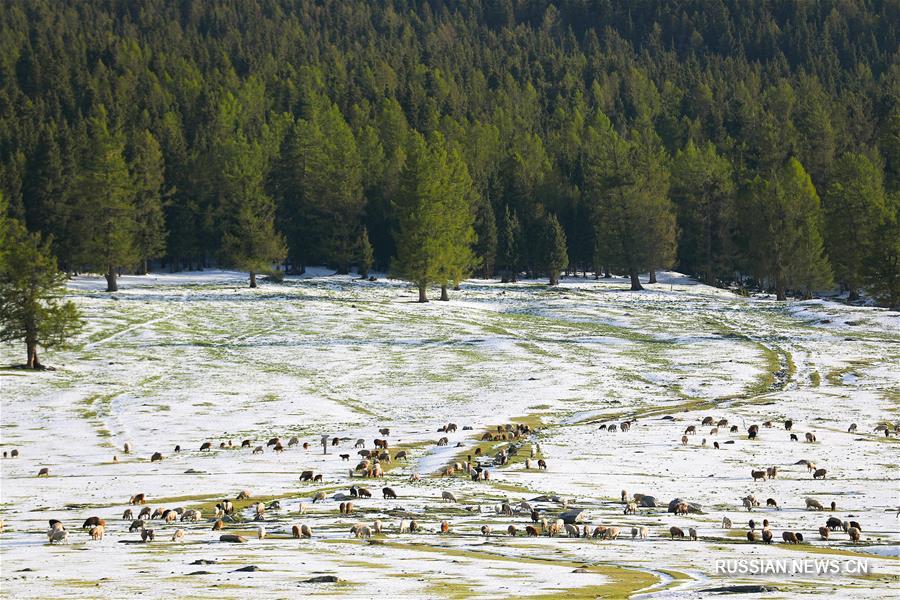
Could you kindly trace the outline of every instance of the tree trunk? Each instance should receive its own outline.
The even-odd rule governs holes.
[[[449,301],[449,298],[446,284],[442,284],[444,285],[441,285],[441,292],[440,301]]]
[[[250,283],[249,287],[252,288],[257,288],[256,272],[250,272]]]
[[[510,278],[507,271],[503,271],[502,275],[501,276],[501,283],[508,283],[510,282]]]
[[[114,268],[110,265],[107,272],[105,276],[107,283],[107,292],[117,292],[118,290],[116,273]]]
[[[549,275],[549,285],[552,286],[557,286],[559,283],[559,273],[552,269]]]
[[[780,283],[776,288],[776,299],[779,301],[786,301],[786,294],[784,286]]]
[[[638,273],[636,269],[631,269],[630,271],[631,287],[631,291],[639,291],[644,289],[641,284],[639,278]]]
[[[26,340],[27,352],[27,360],[26,367],[30,369],[40,369],[42,366],[39,361],[36,342],[32,340]]]
[[[608,266],[605,266],[603,269],[604,274],[604,278],[611,278],[611,274]]]
[[[656,274],[655,270],[650,269],[648,283],[651,284],[655,284],[657,283]]]
[[[140,275],[147,275],[148,273],[148,262],[145,258],[140,261],[140,265],[137,274]]]
[[[849,302],[853,302],[859,300],[860,297],[857,289],[853,288],[855,289],[850,289],[848,300]]]
[[[418,284],[419,296],[418,302],[423,303],[429,302],[426,295],[426,285],[423,283]]]

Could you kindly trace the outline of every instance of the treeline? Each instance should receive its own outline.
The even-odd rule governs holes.
[[[888,306],[900,306],[900,4],[875,0],[730,2],[707,0],[677,2],[493,0],[394,0],[382,1],[247,0],[209,3],[154,0],[8,0],[0,13],[0,185],[12,216],[48,238],[61,269],[105,271],[112,289],[119,271],[145,272],[152,260],[174,269],[226,265],[261,273],[278,263],[295,272],[310,264],[327,264],[339,271],[386,269],[419,285],[452,287],[467,275],[516,277],[591,272],[628,274],[638,289],[638,273],[674,267],[714,284],[735,284],[804,295],[838,285],[854,297],[863,289]]]

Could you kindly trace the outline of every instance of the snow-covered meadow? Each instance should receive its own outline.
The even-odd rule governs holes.
[[[233,598],[304,595],[410,597],[705,596],[708,589],[734,585],[768,585],[771,597],[829,593],[867,598],[895,593],[900,583],[900,475],[897,436],[874,432],[878,423],[900,423],[900,313],[822,301],[778,303],[767,298],[742,298],[669,272],[640,294],[627,291],[626,281],[566,278],[557,289],[538,283],[468,282],[446,302],[416,303],[416,292],[397,280],[364,281],[318,273],[250,290],[242,273],[209,272],[122,278],[119,294],[105,294],[102,278],[79,277],[69,285],[87,323],[74,348],[42,356],[58,370],[35,373],[9,368],[0,369],[2,451],[19,450],[20,457],[3,459],[0,483],[0,596],[14,598],[162,597]],[[494,508],[528,500],[552,521],[566,506],[584,510],[584,524],[620,527],[619,540],[523,537],[530,514],[500,515]],[[869,559],[869,574],[717,574],[715,559]],[[526,423],[537,432],[513,442],[523,446],[507,465],[491,467],[489,481],[439,474],[478,448],[491,457],[511,442],[481,442],[483,434],[507,423]],[[196,524],[151,522],[157,540],[144,545],[121,516],[135,493],[146,493],[150,507],[202,509],[205,518]],[[410,459],[391,462],[384,481],[349,476],[359,457],[353,442],[362,437],[368,449],[386,426],[392,453],[405,449]],[[212,527],[215,502],[252,491],[224,532],[246,535],[245,544],[223,544]],[[861,523],[863,540],[856,546],[841,529],[822,542],[817,531],[829,516]],[[660,506],[625,516],[620,491],[656,496]],[[776,544],[747,543],[748,519],[769,520]],[[353,483],[372,489],[373,498],[354,500],[355,515],[340,515],[338,505]],[[351,524],[383,522],[384,534],[367,541],[350,536]],[[703,505],[700,513],[675,517],[665,507],[676,496]],[[61,519],[69,531],[68,544],[47,544],[48,519]],[[90,515],[107,519],[105,538],[94,542],[80,525]],[[0,346],[0,365],[23,363],[24,346]],[[672,525],[698,531],[698,541],[668,539]],[[525,459],[536,444],[548,469],[525,469]],[[739,426],[736,433],[700,425],[707,415]],[[276,501],[281,505],[254,522],[252,503]],[[778,478],[753,482],[750,470],[778,466]],[[424,531],[399,534],[396,528],[403,517],[417,519]],[[806,511],[805,497],[836,504],[836,511]],[[295,437],[302,442],[276,454],[266,441]],[[291,526],[304,522],[313,529],[312,539],[291,539]],[[439,426],[458,423],[446,446],[436,446]],[[629,432],[609,432],[600,426],[636,419]],[[801,459],[828,470],[825,480],[814,480]],[[781,543],[785,530],[804,533],[803,545]],[[748,514],[740,498],[753,493],[763,506]],[[301,470],[321,472],[321,482],[300,482]],[[648,526],[649,540],[630,539],[634,527]],[[323,454],[321,435],[342,438]],[[320,575],[335,575],[338,583],[305,583]],[[381,499],[383,485],[396,489],[398,499]],[[689,424],[698,427],[685,446],[680,439]],[[747,439],[750,424],[761,424],[758,440]],[[452,491],[460,503],[441,502],[441,491]],[[186,532],[183,544],[169,541],[178,527]],[[492,525],[493,536],[481,536],[481,525]],[[450,533],[438,533],[441,520],[449,521]],[[731,530],[720,527],[725,515],[735,523]],[[516,538],[505,535],[511,523],[520,531]],[[793,419],[793,442],[784,420]],[[311,503],[320,490],[327,500]]]

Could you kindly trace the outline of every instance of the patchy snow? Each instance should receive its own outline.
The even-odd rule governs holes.
[[[379,278],[375,283],[311,268],[306,274],[249,290],[246,272],[214,271],[121,277],[119,293],[107,294],[103,277],[81,275],[70,282],[71,296],[85,313],[86,325],[74,348],[44,355],[57,371],[0,370],[0,445],[21,455],[0,461],[0,597],[155,597],[244,598],[249,593],[416,597],[462,595],[501,597],[563,593],[592,596],[602,589],[661,597],[701,597],[703,588],[754,582],[776,586],[780,597],[811,593],[867,598],[895,591],[898,578],[898,440],[874,429],[898,420],[898,313],[819,300],[787,303],[743,298],[666,271],[642,293],[627,292],[628,280],[567,277],[553,290],[538,282],[469,281],[445,303],[417,304],[415,291],[401,281]],[[875,577],[739,577],[714,573],[714,559],[823,557],[835,549],[871,558]],[[530,515],[500,516],[495,507],[529,500],[552,521],[564,502],[585,511],[587,522],[621,527],[618,541],[521,537]],[[282,505],[265,513],[266,540],[256,540],[256,521],[226,525],[251,539],[241,546],[219,543],[208,504],[244,490]],[[535,427],[509,465],[491,467],[488,482],[438,473],[480,448],[486,461],[509,442],[482,443],[481,435],[515,419]],[[141,545],[121,517],[130,495],[146,492],[150,507],[206,508],[202,523],[166,524],[153,520],[157,541]],[[392,453],[404,448],[410,454],[380,481],[349,475],[359,460],[357,438],[369,449],[386,426]],[[619,498],[622,490],[652,495],[664,506],[675,496],[703,504],[704,514],[677,516],[647,507],[625,516]],[[745,536],[749,519],[769,519],[778,540],[784,530],[804,532],[802,546],[747,544]],[[853,546],[841,530],[821,542],[817,529],[829,515],[863,524],[863,544]],[[350,525],[380,519],[386,527],[378,547],[349,537]],[[47,519],[62,519],[71,534],[68,545],[47,545]],[[356,515],[337,511],[353,483],[370,488],[373,498],[354,500]],[[94,542],[78,526],[91,514],[107,519],[106,538]],[[671,541],[668,527],[697,528],[700,541]],[[402,515],[415,516],[425,530],[411,535],[396,530]],[[548,469],[525,469],[524,459],[537,444]],[[0,346],[1,364],[21,363],[22,347]],[[835,513],[804,510],[806,496],[837,505]],[[749,470],[778,466],[778,478],[753,482]],[[291,524],[309,523],[312,540],[289,539]],[[278,454],[265,442],[275,437],[301,441]],[[700,424],[707,415],[738,426],[737,432]],[[739,499],[753,492],[764,506],[748,514]],[[599,426],[636,419],[629,432],[609,432]],[[825,480],[814,480],[801,458],[828,470]],[[339,576],[338,584],[302,583],[322,573]],[[631,527],[649,526],[650,540],[631,540]],[[747,440],[746,427],[767,422],[757,440]],[[186,544],[167,541],[178,526],[186,530]],[[322,474],[321,482],[300,482],[304,469]],[[381,487],[392,486],[399,498],[383,500]],[[441,502],[444,490],[452,490],[460,504]],[[321,435],[340,439],[322,453]],[[249,503],[239,503],[242,518],[254,519]],[[689,424],[698,428],[684,446],[680,440]],[[450,535],[437,533],[444,518],[452,525]],[[731,531],[719,527],[725,515],[736,524]],[[479,535],[483,524],[493,526],[492,538]],[[558,495],[560,501],[532,499],[543,494]],[[764,507],[766,498],[776,499],[780,509]],[[40,467],[49,467],[50,477],[35,477]],[[816,434],[816,443],[803,442],[806,431]],[[503,536],[511,523],[520,537]],[[232,572],[256,564],[259,572]],[[457,432],[437,431],[451,421]]]

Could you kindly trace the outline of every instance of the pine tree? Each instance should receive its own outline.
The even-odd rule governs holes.
[[[220,180],[218,204],[219,220],[223,223],[220,256],[223,264],[247,271],[250,277],[250,288],[256,288],[256,273],[271,271],[272,264],[283,260],[287,252],[284,239],[275,226],[275,203],[263,190],[264,166],[264,156],[260,145],[248,141],[242,132],[234,132],[216,151],[219,156]]]
[[[134,243],[139,263],[137,273],[142,275],[147,274],[149,260],[162,256],[165,252],[166,246],[165,242],[166,228],[163,206],[164,163],[160,147],[154,136],[149,131],[145,130],[136,136],[131,163],[131,174],[134,191],[135,224]]]
[[[395,275],[416,284],[419,290],[419,302],[427,302],[426,289],[430,283],[439,283],[442,288],[442,300],[447,299],[447,286],[459,282],[473,266],[475,262],[471,247],[474,239],[471,180],[457,148],[448,145],[440,133],[434,133],[427,142],[420,134],[412,134],[405,167],[403,171],[398,206],[397,256],[392,263],[392,270]]]
[[[107,112],[101,105],[89,122],[89,136],[87,145],[82,154],[84,158],[74,190],[75,208],[81,221],[80,226],[90,232],[85,245],[73,263],[83,262],[103,270],[107,281],[107,291],[114,292],[118,290],[117,269],[134,264],[135,258],[134,236],[135,224],[134,191],[124,154],[124,144],[119,133],[109,129]]]
[[[559,282],[559,273],[568,265],[567,242],[564,230],[555,215],[549,215],[546,221],[546,246],[548,253],[546,262],[549,278],[549,286],[557,286]]]
[[[618,135],[607,118],[600,113],[588,139],[592,146],[587,152],[585,168],[586,187],[585,194],[593,209],[593,216],[596,232],[598,263],[610,269],[624,271],[631,277],[631,290],[642,290],[638,273],[667,266],[673,258],[676,232],[671,203],[667,196],[668,189],[667,174],[656,152],[641,140],[630,142]]]
[[[687,273],[700,276],[703,281],[710,285],[730,277],[734,212],[734,186],[731,166],[728,160],[718,154],[712,144],[708,142],[701,150],[690,141],[687,146],[676,154],[673,162],[670,195],[677,209],[678,223],[681,234],[678,247],[678,266]]]
[[[829,174],[827,186],[823,194],[822,203],[825,220],[826,248],[837,279],[850,293],[850,300],[857,299],[864,275],[864,260],[874,252],[874,246],[884,242],[876,237],[876,231],[886,217],[886,200],[880,168],[862,154],[847,153],[835,162]]]
[[[825,254],[821,232],[823,221],[819,198],[810,178],[797,159],[792,158],[767,180],[758,177],[750,186],[750,191],[741,208],[742,222],[749,245],[745,251],[749,259],[751,268],[758,278],[766,280],[775,289],[778,300],[786,300],[787,289],[798,290],[807,295],[813,291],[831,285],[831,270]]]
[[[439,228],[441,223],[439,190],[440,168],[432,150],[421,135],[417,132],[411,134],[405,162],[401,177],[400,189],[397,201],[398,217],[398,227],[395,235],[397,254],[391,264],[391,269],[394,276],[414,283],[418,289],[420,302],[427,302],[426,290],[428,285],[440,280],[440,241]]]
[[[900,309],[900,190],[887,195],[886,208],[880,224],[875,228],[873,237],[875,241],[869,254],[863,260],[863,285],[879,303],[895,310]]]
[[[44,368],[38,357],[38,347],[51,348],[65,345],[69,338],[78,332],[82,325],[79,313],[73,302],[62,300],[65,290],[65,276],[59,272],[48,240],[41,240],[39,233],[30,233],[21,221],[6,218],[7,206],[0,195],[0,341],[25,341],[27,353],[26,368],[34,369]]]
[[[367,228],[364,226],[357,244],[358,259],[357,261],[359,274],[361,278],[368,278],[369,274],[374,262],[374,251],[369,239]]]
[[[501,282],[506,283],[516,281],[520,262],[519,243],[521,232],[517,216],[510,209],[508,205],[504,209],[503,220],[499,239],[498,258],[501,268]]]

